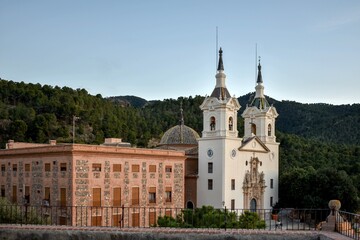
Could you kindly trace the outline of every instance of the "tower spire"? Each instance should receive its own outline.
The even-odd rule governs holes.
[[[184,125],[184,118],[183,114],[182,101],[180,103],[180,122],[179,120],[180,125]]]
[[[255,88],[256,92],[255,91],[255,96],[250,105],[250,106],[254,106],[261,110],[266,110],[270,106],[264,94],[264,89],[262,75],[261,71],[260,56],[259,57],[257,81],[257,84]]]
[[[231,96],[226,87],[225,82],[226,78],[226,74],[224,72],[224,67],[222,55],[223,52],[221,47],[220,46],[219,55],[219,59],[217,71],[217,74],[215,75],[216,79],[216,85],[211,95],[211,97],[215,97],[221,100],[225,100],[226,99],[231,98]]]
[[[223,63],[222,54],[223,52],[221,46],[219,52],[219,56],[218,69],[216,70],[220,71],[224,71],[224,67]]]
[[[257,80],[257,84],[260,84],[261,83],[262,85],[263,81],[261,71],[260,57],[259,55],[258,66],[258,73]]]
[[[183,143],[184,141],[184,136],[183,132],[184,128],[184,119],[183,115],[182,100],[180,103],[180,119],[179,123],[180,127],[180,133],[179,131],[180,137],[180,143]]]

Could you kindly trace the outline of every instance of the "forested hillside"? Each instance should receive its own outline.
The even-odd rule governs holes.
[[[333,105],[320,103],[316,104],[304,104],[292,101],[280,101],[267,97],[270,104],[273,104],[276,108],[279,114],[279,116],[276,121],[276,129],[282,132],[294,134],[308,138],[316,139],[327,142],[349,144],[360,144],[360,128],[355,126],[360,126],[360,104],[344,105]],[[253,96],[253,94],[248,94],[239,98],[239,101],[242,106],[240,112],[244,111],[246,105]]]
[[[160,139],[165,131],[179,122],[180,104],[184,110],[185,124],[191,127],[201,134],[202,126],[202,114],[199,107],[205,97],[200,96],[152,101],[147,101],[141,98],[132,96],[104,98],[100,95],[92,96],[84,89],[77,89],[54,87],[47,85],[19,83],[0,79],[0,142],[2,149],[8,140],[22,141],[42,143],[54,138],[59,142],[72,142],[72,124],[73,116],[81,117],[76,123],[76,143],[98,144],[103,142],[105,137],[117,137],[129,142],[138,147],[147,147],[150,139]],[[335,106],[326,104],[304,104],[288,101],[279,101],[269,98],[269,102],[275,106],[280,114],[276,123],[278,141],[280,141],[280,206],[291,207],[326,207],[327,201],[333,197],[342,200],[343,208],[353,211],[359,208],[358,192],[360,188],[360,127],[360,104]],[[251,98],[251,93],[239,98],[241,106],[239,117]],[[243,122],[240,116],[238,122],[240,136],[243,131]]]

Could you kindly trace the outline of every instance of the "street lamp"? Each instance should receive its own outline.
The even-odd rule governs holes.
[[[76,121],[80,119],[81,118],[74,115],[73,116],[73,145],[75,142],[75,125]]]

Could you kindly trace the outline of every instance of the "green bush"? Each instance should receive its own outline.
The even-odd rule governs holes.
[[[5,198],[0,198],[0,223],[10,223],[15,224],[13,223],[35,224],[49,224],[50,222],[48,218],[46,218],[42,217],[40,213],[38,212],[36,208],[34,208],[16,205],[11,203]]]
[[[178,227],[180,226],[179,222],[172,217],[170,216],[161,216],[163,217],[159,217],[157,222],[158,226],[163,227]]]
[[[159,227],[170,227],[193,228],[233,228],[256,229],[260,229],[265,228],[265,221],[260,219],[257,213],[249,212],[247,211],[242,214],[239,217],[236,212],[231,211],[223,209],[215,209],[211,206],[205,206],[195,209],[185,209],[179,214],[175,218],[167,216],[159,217],[157,222]]]
[[[262,229],[266,227],[265,221],[260,219],[260,218],[256,212],[252,212],[246,211],[239,217],[239,228],[246,229]]]

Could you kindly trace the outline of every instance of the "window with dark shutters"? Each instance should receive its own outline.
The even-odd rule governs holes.
[[[96,207],[100,207],[101,205],[101,188],[93,188],[93,206]]]

